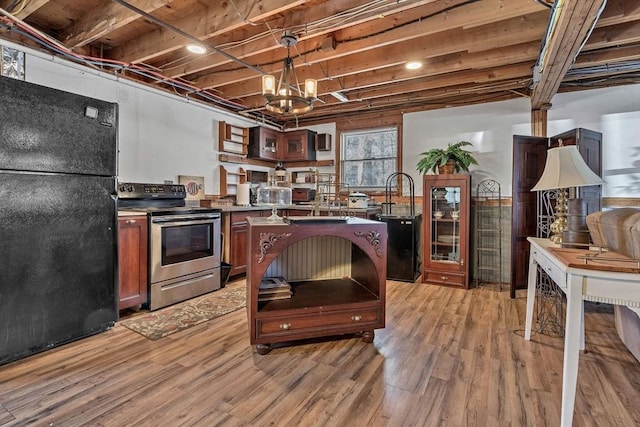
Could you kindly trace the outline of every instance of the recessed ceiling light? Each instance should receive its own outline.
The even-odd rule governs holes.
[[[406,68],[410,70],[413,70],[421,68],[422,64],[421,62],[417,61],[411,61],[406,63]]]
[[[186,49],[193,53],[200,54],[202,54],[206,52],[206,48],[201,45],[195,44],[189,44]]]

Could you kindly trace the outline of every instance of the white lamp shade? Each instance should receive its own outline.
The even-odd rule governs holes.
[[[569,145],[548,149],[545,167],[541,178],[531,191],[537,191],[576,187],[595,185],[606,183],[588,167],[575,145]]]

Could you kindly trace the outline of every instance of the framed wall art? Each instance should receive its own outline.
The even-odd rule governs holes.
[[[0,53],[1,57],[0,61],[0,75],[20,80],[25,80],[25,56],[24,52],[5,46],[1,46]]]

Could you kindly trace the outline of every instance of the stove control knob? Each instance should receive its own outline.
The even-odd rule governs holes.
[[[131,192],[135,191],[134,190],[134,186],[131,184],[126,186],[126,191]]]

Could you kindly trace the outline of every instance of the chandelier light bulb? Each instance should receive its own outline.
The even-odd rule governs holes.
[[[306,79],[305,82],[305,97],[308,98],[316,98],[317,96],[317,81],[314,79]]]
[[[271,75],[263,75],[262,80],[262,94],[265,95],[275,95],[275,77]]]

